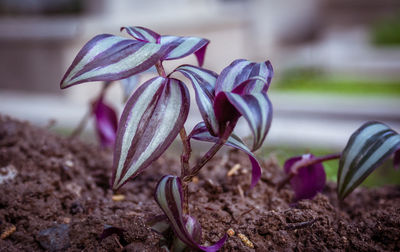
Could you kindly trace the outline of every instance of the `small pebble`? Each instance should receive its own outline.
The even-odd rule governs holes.
[[[231,237],[235,235],[235,231],[231,228],[230,227],[227,231],[227,234]]]
[[[74,165],[73,161],[69,160],[66,160],[64,163],[66,166],[72,168]]]
[[[49,251],[65,251],[70,245],[69,234],[68,236],[69,230],[69,226],[66,224],[57,224],[47,229],[41,230],[38,234],[36,238],[36,240],[40,243],[41,247]]]
[[[17,174],[17,169],[12,165],[7,165],[9,166],[1,167],[0,170],[0,184],[4,183],[5,181],[14,179]]]
[[[239,233],[238,236],[247,247],[254,248],[254,244],[248,239],[248,237],[243,234]]]
[[[119,201],[123,201],[125,198],[125,196],[121,194],[116,194],[112,196],[112,200],[118,202]]]
[[[230,177],[237,174],[238,170],[242,167],[241,166],[240,164],[236,164],[228,171],[227,176]]]

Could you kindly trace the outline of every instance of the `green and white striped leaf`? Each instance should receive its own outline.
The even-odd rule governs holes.
[[[201,115],[207,127],[211,134],[216,135],[218,134],[218,123],[213,109],[214,91],[215,83],[217,79],[218,75],[212,71],[208,70],[198,67],[190,65],[183,65],[174,70],[181,73],[190,80],[192,84],[195,91],[196,99],[197,104]]]
[[[155,64],[165,53],[161,45],[154,43],[149,43],[106,34],[102,34],[95,37],[86,44],[80,51],[65,74],[59,86],[63,89],[80,83],[94,81],[111,81],[123,79],[146,70]]]
[[[157,77],[148,81],[139,87],[128,101],[122,113],[118,129],[114,153],[114,169],[112,181],[112,185],[113,189],[118,189],[131,178],[135,177],[147,167],[165,151],[173,141],[183,126],[188,114],[190,102],[189,94],[185,85],[179,80],[169,78]]]
[[[342,154],[339,165],[338,176],[338,195],[340,199],[343,199],[350,193],[376,168],[386,159],[390,157],[400,146],[400,135],[383,123],[373,121],[366,123],[353,133],[348,142]]]
[[[261,92],[257,93],[241,95],[231,92],[226,92],[226,96],[230,102],[246,120],[253,134],[253,144],[252,151],[259,149],[262,145],[265,139],[271,125],[272,119],[272,104],[269,99],[266,93]]]

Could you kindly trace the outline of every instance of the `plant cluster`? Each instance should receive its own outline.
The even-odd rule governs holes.
[[[179,134],[183,145],[180,176],[165,175],[159,181],[156,187],[154,197],[164,214],[153,218],[150,222],[152,229],[161,234],[173,233],[175,238],[166,246],[174,251],[179,251],[188,247],[195,250],[216,251],[222,247],[227,237],[225,234],[215,245],[206,247],[201,245],[201,227],[198,221],[190,215],[188,200],[188,185],[206,163],[225,145],[244,151],[249,157],[252,168],[251,188],[255,186],[261,176],[261,167],[253,152],[261,147],[266,137],[272,121],[272,106],[267,93],[273,74],[272,64],[268,61],[256,63],[241,59],[235,60],[219,74],[202,67],[209,40],[203,38],[191,37],[165,36],[143,27],[123,27],[120,31],[125,31],[134,39],[129,39],[108,34],[102,34],[94,37],[81,49],[62,79],[60,88],[67,88],[84,82],[97,81],[109,82],[123,79],[125,88],[132,90],[136,85],[130,80],[134,76],[155,66],[159,75],[141,84],[126,102],[119,123],[116,122],[116,113],[103,102],[104,92],[109,84],[105,84],[100,95],[93,104],[92,113],[95,117],[98,132],[103,145],[114,144],[113,172],[110,186],[116,191],[129,180],[137,176],[165,152]],[[290,182],[296,194],[295,200],[313,197],[325,184],[325,174],[321,161],[341,157],[339,172],[338,187],[339,197],[343,199],[377,166],[400,147],[400,136],[385,125],[371,121],[363,126],[353,134],[342,154],[335,154],[319,158],[309,154],[289,159],[284,166],[288,176],[280,185]],[[203,120],[187,135],[184,125],[189,112],[190,100],[187,84],[171,76],[179,73],[187,78],[192,85],[195,92],[195,99]],[[241,115],[246,120],[253,135],[252,148],[248,147],[240,138],[233,133],[237,122]],[[163,66],[164,61],[182,58],[194,53],[200,66],[181,65],[170,73],[166,73]],[[192,167],[189,162],[192,152],[191,143],[192,139],[214,143],[210,148]],[[398,151],[395,160],[399,163],[400,156]]]
[[[172,228],[176,237],[172,245],[173,251],[185,247],[207,251],[214,251],[219,249],[226,239],[226,234],[213,246],[205,247],[200,245],[201,231],[200,224],[190,215],[188,201],[188,184],[224,144],[241,150],[247,153],[252,165],[252,176],[251,187],[255,186],[261,175],[261,168],[253,152],[261,147],[270,127],[272,118],[272,106],[267,94],[273,73],[272,66],[269,61],[256,63],[241,59],[233,62],[218,75],[212,71],[192,65],[182,65],[167,75],[163,67],[163,61],[181,58],[191,54],[196,55],[200,67],[203,63],[206,50],[209,41],[203,38],[191,37],[163,36],[143,27],[124,27],[120,29],[125,31],[134,39],[129,39],[107,34],[98,35],[91,40],[81,49],[61,81],[61,89],[85,82],[94,81],[112,81],[124,79],[147,70],[155,65],[159,75],[140,85],[127,101],[118,124],[114,148],[114,169],[111,183],[114,190],[121,188],[128,180],[137,176],[164,152],[179,134],[184,147],[181,157],[181,177],[167,175],[161,178],[156,187],[155,199],[165,215],[155,217],[151,222],[152,228],[161,234]],[[184,126],[189,111],[190,98],[186,83],[171,76],[179,73],[188,78],[195,91],[196,101],[203,119],[188,135]],[[237,136],[232,133],[240,116],[245,118],[255,138],[251,149]],[[200,160],[190,167],[191,147],[191,139],[215,143]],[[101,136],[112,129],[112,119],[107,122],[107,115],[111,115],[109,108],[103,105],[94,114],[97,120],[97,127]],[[95,104],[101,104],[101,95]]]

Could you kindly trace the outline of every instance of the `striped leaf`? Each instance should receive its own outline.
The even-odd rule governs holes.
[[[259,180],[261,176],[261,167],[255,156],[246,145],[239,137],[232,133],[226,142],[225,145],[238,149],[246,153],[248,156],[252,166],[252,172],[251,189],[255,186]],[[218,142],[219,138],[211,135],[208,131],[203,121],[195,126],[191,133],[190,132],[189,138],[193,138],[193,139],[201,141],[214,142],[214,143]]]
[[[206,48],[209,44],[209,40],[201,38],[195,37],[188,37],[166,36],[161,36],[160,43],[165,49],[166,47],[166,52],[162,58],[162,60],[169,60],[182,58],[194,53],[198,61],[199,66],[202,66],[204,62],[204,58],[206,50]]]
[[[155,199],[158,204],[168,219],[174,232],[179,239],[188,246],[195,250],[210,251],[216,251],[220,249],[224,243],[227,237],[226,234],[214,245],[206,247],[198,244],[192,236],[189,231],[184,220],[183,213],[183,197],[181,181],[178,177],[167,175],[162,178],[158,183],[156,189],[155,195]],[[194,229],[196,225],[192,225]]]
[[[172,231],[170,223],[166,215],[159,215],[154,217],[147,221],[147,225],[149,225],[153,231],[164,236],[164,238],[169,239],[170,237],[170,231]],[[200,223],[194,218],[188,215],[184,215],[183,218],[185,225],[186,229],[192,238],[196,243],[201,243],[201,236],[202,232]],[[171,251],[183,251],[188,246],[181,241],[178,237],[175,237],[171,247]]]
[[[65,74],[59,86],[63,89],[80,83],[92,81],[110,81],[123,79],[135,74],[146,70],[155,64],[165,53],[161,45],[154,43],[148,43],[136,40],[128,39],[107,34],[103,34],[95,37],[91,40],[82,48]]]
[[[186,87],[181,81],[174,79],[160,77],[156,77],[148,81],[139,87],[128,101],[122,113],[118,129],[114,153],[114,169],[112,183],[113,189],[118,189],[130,178],[135,177],[147,167],[165,151],[175,138],[181,129],[188,115],[190,100],[188,91]]]
[[[198,61],[199,66],[203,66],[206,49],[209,43],[209,40],[201,38],[195,37],[184,37],[164,35],[161,36],[155,32],[149,29],[142,27],[137,26],[135,27],[122,27],[120,31],[124,30],[135,39],[146,42],[150,42],[160,44],[166,49],[164,54],[161,60],[170,60],[182,58],[194,53]]]
[[[339,165],[338,176],[338,195],[340,199],[344,199],[351,192],[376,168],[386,159],[392,155],[396,150],[400,148],[400,135],[386,125],[379,122],[367,122],[352,134],[342,154]]]
[[[262,145],[265,139],[271,125],[272,119],[272,105],[266,93],[259,92],[259,93],[241,95],[231,92],[226,92],[226,95],[229,101],[246,120],[253,134],[253,144],[252,151],[259,149]]]
[[[121,31],[125,30],[129,35],[136,39],[140,41],[146,42],[159,43],[160,41],[161,36],[157,33],[147,28],[138,26],[134,26],[136,27],[121,27],[120,31]]]
[[[201,226],[199,222],[194,218],[190,216],[186,215],[184,217],[185,228],[192,238],[197,244],[201,243],[202,233]],[[178,252],[182,251],[183,252],[187,247],[188,246],[177,237],[175,237],[172,244],[171,249],[171,251]]]
[[[227,67],[222,71],[216,83],[216,94],[223,91],[228,92],[232,91],[238,86],[244,82],[250,79],[255,77],[259,77],[266,80],[268,82],[264,85],[269,85],[271,81],[273,74],[273,69],[271,63],[268,61],[260,63],[256,63],[248,61],[243,59],[239,59],[234,61]]]
[[[181,73],[190,80],[192,84],[195,91],[196,101],[202,117],[205,123],[211,134],[216,135],[218,134],[218,123],[215,116],[213,106],[214,94],[215,90],[214,89],[216,80],[218,76],[217,74],[211,71],[197,67],[189,65],[183,65],[174,70]]]

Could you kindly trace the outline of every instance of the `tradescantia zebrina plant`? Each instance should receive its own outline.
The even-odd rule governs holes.
[[[282,187],[286,182],[290,182],[295,192],[295,201],[314,197],[318,191],[321,191],[325,185],[326,177],[322,162],[334,159],[340,159],[339,164],[337,183],[337,189],[338,197],[341,201],[347,196],[359,185],[378,167],[388,158],[394,155],[393,163],[395,168],[400,164],[400,135],[395,131],[386,125],[376,121],[371,121],[364,124],[352,134],[344,150],[340,153],[318,157],[308,154],[288,159],[284,165],[285,172],[288,174],[287,178],[281,182],[278,188]]]
[[[114,190],[121,188],[128,180],[137,176],[162,154],[179,134],[183,144],[184,150],[181,156],[181,177],[166,175],[158,183],[155,193],[155,199],[165,215],[155,217],[150,223],[153,230],[162,234],[169,230],[173,231],[175,237],[168,248],[178,252],[186,247],[197,250],[215,251],[222,247],[227,237],[225,234],[215,245],[206,247],[201,245],[201,225],[189,214],[188,193],[188,183],[217,152],[224,144],[248,153],[252,168],[251,188],[255,186],[261,175],[260,165],[253,153],[262,145],[270,128],[272,117],[272,106],[267,93],[273,74],[272,64],[268,61],[256,63],[241,59],[234,61],[219,74],[201,67],[209,41],[203,38],[191,37],[163,36],[143,27],[123,27],[120,31],[126,31],[133,39],[106,34],[99,35],[90,40],[79,52],[61,81],[61,88],[66,88],[81,83],[93,81],[113,81],[129,78],[150,68],[155,65],[159,75],[141,84],[127,101],[118,124],[117,134],[114,150],[113,171],[111,185]],[[194,88],[196,101],[203,120],[188,135],[184,127],[189,111],[190,99],[187,84],[173,77],[179,73],[186,77]],[[207,153],[191,168],[189,164],[192,139],[214,143]],[[245,118],[253,135],[253,143],[251,149],[237,136],[233,134],[237,122],[241,115]],[[167,75],[162,65],[163,61],[182,58],[194,53],[200,66],[182,65]]]

